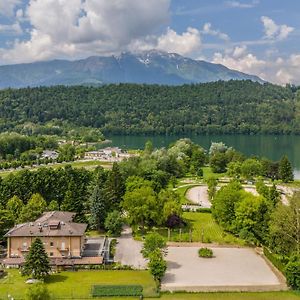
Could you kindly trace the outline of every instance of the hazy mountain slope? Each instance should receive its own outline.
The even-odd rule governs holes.
[[[66,85],[93,84],[98,85],[108,83],[138,83],[157,84],[178,85],[186,83],[201,83],[222,80],[227,81],[233,79],[239,80],[248,79],[254,81],[263,82],[260,78],[229,69],[222,65],[214,64],[203,61],[199,61],[183,57],[177,54],[171,54],[159,51],[152,50],[138,54],[128,53],[123,53],[119,56],[101,57],[96,56],[76,61],[58,60],[25,64],[21,64],[0,66],[0,88],[13,87],[12,88],[42,86],[49,86],[61,84]]]

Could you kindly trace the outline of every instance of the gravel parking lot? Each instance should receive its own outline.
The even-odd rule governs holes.
[[[169,247],[167,257],[168,267],[167,272],[162,282],[162,290],[215,291],[231,291],[229,290],[254,291],[279,290],[286,289],[286,285],[282,281],[272,270],[262,257],[252,249],[248,248],[211,248],[214,253],[214,258],[198,258],[198,247]]]

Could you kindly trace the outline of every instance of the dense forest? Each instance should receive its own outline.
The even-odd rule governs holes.
[[[220,81],[212,83],[176,86],[142,85],[130,84],[108,85],[100,87],[87,87],[83,86],[67,87],[63,86],[17,89],[8,89],[0,91],[0,131],[18,131],[30,124],[43,125],[53,121],[59,121],[64,120],[76,126],[99,128],[104,134],[143,134],[222,133],[229,134],[233,133],[254,134],[260,133],[279,134],[300,134],[300,95],[298,89],[290,86],[282,87],[270,84],[261,84],[249,81],[234,81],[224,82]]]

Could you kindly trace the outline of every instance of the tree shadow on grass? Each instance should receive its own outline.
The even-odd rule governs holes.
[[[64,282],[67,278],[67,276],[59,274],[55,274],[47,276],[46,280],[45,278],[45,283],[50,284],[48,283],[53,283]]]

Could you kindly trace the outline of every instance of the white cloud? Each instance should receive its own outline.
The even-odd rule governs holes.
[[[287,38],[290,33],[294,31],[294,28],[286,25],[278,25],[270,18],[266,16],[262,16],[261,19],[262,22],[264,26],[265,38],[273,40],[283,40]]]
[[[169,52],[174,52],[182,55],[186,55],[191,54],[195,51],[199,50],[201,45],[201,39],[199,30],[189,27],[185,33],[184,31],[181,35],[176,33],[173,29],[168,28],[166,33],[160,36],[158,39],[156,48]]]
[[[23,31],[19,23],[13,23],[15,24],[7,25],[0,24],[0,33],[14,35],[20,35],[24,32]]]
[[[240,47],[236,47],[229,52],[224,54],[218,52],[214,54],[213,61],[215,63],[223,64],[229,68],[250,74],[254,74],[259,76],[264,77],[263,71],[266,64],[265,61],[259,59],[253,54],[247,52],[247,48],[244,46]]]
[[[292,83],[296,84],[300,84],[300,54],[293,54],[286,58],[280,57],[275,58],[269,57],[266,59],[260,59],[252,53],[249,52],[246,46],[242,46],[240,47],[236,47],[230,51],[227,51],[227,53],[222,53],[218,52],[214,54],[213,61],[211,62],[222,64],[229,68],[237,70],[242,72],[259,76],[261,78],[274,83],[281,84]]]
[[[246,2],[246,3],[244,2],[232,0],[233,1],[227,1],[225,2],[227,6],[234,8],[240,8],[245,9],[252,8],[258,5],[261,2],[258,0],[254,0],[250,2]]]
[[[212,27],[211,23],[205,23],[203,27],[203,29],[201,33],[208,35],[216,36],[221,39],[225,41],[229,41],[230,39],[228,35],[224,33],[219,30],[212,29]]]
[[[30,0],[25,12],[25,17],[32,27],[30,34],[30,39],[26,41],[15,40],[13,48],[0,51],[0,61],[9,62],[32,61],[40,59],[45,59],[57,57],[72,56],[77,57],[98,54],[107,54],[116,53],[127,49],[131,44],[140,40],[144,40],[146,36],[156,34],[160,28],[168,22],[170,17],[169,6],[170,8],[170,0],[153,0],[149,1],[131,0],[72,0],[72,5],[70,5],[70,0]],[[23,18],[21,11],[17,13],[20,18]]]
[[[0,15],[7,16],[5,17],[10,17],[14,16],[14,11],[16,6],[20,4],[21,4],[22,1],[20,0],[0,0]]]

